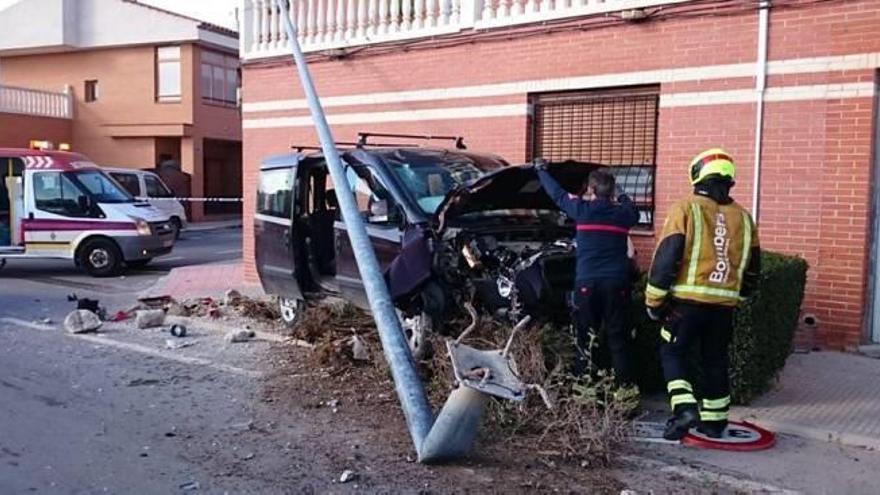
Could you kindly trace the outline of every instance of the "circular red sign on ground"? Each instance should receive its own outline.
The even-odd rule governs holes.
[[[737,422],[731,421],[721,438],[711,438],[693,429],[681,440],[682,444],[702,448],[735,451],[753,451],[771,448],[775,443],[775,434],[748,422]]]

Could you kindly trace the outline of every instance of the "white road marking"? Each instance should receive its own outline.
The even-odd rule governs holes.
[[[12,317],[4,317],[0,319],[0,320],[10,324],[16,325],[36,330],[45,331],[53,331],[57,330],[57,327],[50,325],[31,322]]]
[[[236,249],[217,251],[216,254],[218,254],[222,255],[229,254],[239,253],[242,251],[241,247]]]
[[[257,371],[214,362],[208,359],[171,354],[160,350],[137,344],[114,340],[108,337],[83,334],[71,334],[64,332],[65,336],[97,344],[129,351],[190,365],[206,366],[216,370],[256,378],[262,377],[263,373]],[[59,332],[58,328],[54,326],[35,323],[12,317],[2,317],[0,321],[13,325],[41,331]]]

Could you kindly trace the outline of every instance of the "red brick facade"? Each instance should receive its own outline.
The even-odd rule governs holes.
[[[359,130],[465,135],[470,148],[495,152],[516,163],[527,159],[528,120],[528,93],[566,89],[608,88],[640,84],[660,84],[656,188],[657,230],[669,204],[689,190],[684,168],[692,156],[708,146],[723,146],[738,161],[737,199],[748,208],[752,206],[756,100],[754,90],[758,28],[757,11],[728,12],[724,15],[686,15],[682,13],[640,23],[541,33],[522,28],[502,39],[490,33],[472,34],[464,42],[424,41],[407,50],[371,47],[338,61],[315,56],[310,66],[338,141],[351,141]],[[872,162],[876,82],[880,59],[880,3],[874,0],[821,3],[779,1],[770,14],[768,84],[765,101],[759,224],[763,247],[804,256],[811,265],[804,312],[819,317],[819,345],[831,348],[851,347],[867,340],[865,311],[870,233]],[[292,66],[284,60],[268,60],[244,66],[244,212],[253,211],[256,176],[261,157],[285,151],[292,143],[315,143],[315,137]],[[252,226],[246,215],[244,249],[246,277],[254,279]],[[643,255],[650,253],[653,236],[637,239]]]

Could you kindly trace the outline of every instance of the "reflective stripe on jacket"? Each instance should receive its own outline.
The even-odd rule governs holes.
[[[672,205],[668,214],[653,260],[646,292],[646,305],[653,307],[659,307],[667,297],[693,302],[729,306],[736,306],[741,300],[746,282],[745,293],[750,290],[760,270],[760,254],[757,230],[749,213],[734,201],[727,204],[720,204],[707,197],[695,195]]]

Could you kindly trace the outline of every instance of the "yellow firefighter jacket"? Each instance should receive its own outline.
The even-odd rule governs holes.
[[[646,294],[646,305],[657,309],[669,297],[680,301],[728,306],[736,306],[755,284],[760,271],[760,254],[758,234],[750,214],[733,200],[721,205],[713,199],[696,194],[674,204],[671,208],[665,221],[659,244],[654,254]]]

